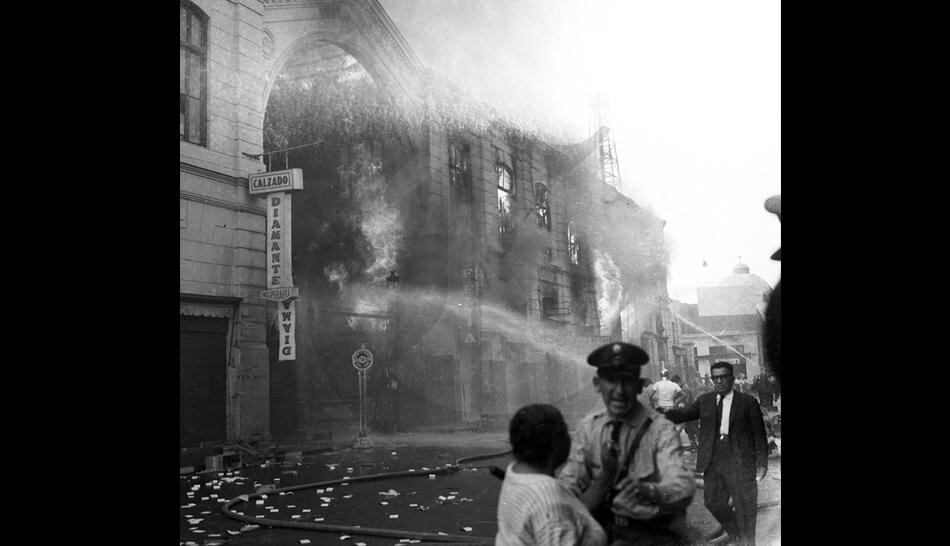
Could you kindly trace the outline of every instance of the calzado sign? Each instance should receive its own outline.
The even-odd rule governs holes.
[[[273,192],[303,189],[303,180],[302,169],[287,169],[289,170],[267,172],[249,175],[249,192],[252,194],[263,194]]]

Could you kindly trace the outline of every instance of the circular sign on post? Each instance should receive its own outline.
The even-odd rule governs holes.
[[[373,363],[373,354],[363,344],[361,348],[356,351],[352,354],[352,363],[355,368],[360,371],[364,371],[370,368]]]

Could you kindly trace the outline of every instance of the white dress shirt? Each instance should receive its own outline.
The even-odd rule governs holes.
[[[729,420],[734,391],[730,390],[725,396],[723,402],[722,416],[719,434],[726,435],[729,433]],[[716,403],[719,404],[720,397],[723,396],[717,394]]]

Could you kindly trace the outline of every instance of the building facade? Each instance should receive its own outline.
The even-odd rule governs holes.
[[[764,321],[764,313],[771,287],[760,277],[751,273],[747,265],[740,263],[733,268],[733,273],[725,278],[715,287],[700,287],[697,291],[697,304],[684,304],[677,302],[672,306],[677,315],[683,343],[692,345],[698,373],[702,376],[708,376],[712,362],[723,361],[732,363],[736,374],[743,373],[750,379],[765,373],[762,332]]]
[[[596,138],[565,144],[513,125],[424,69],[378,2],[372,0],[300,1],[181,0],[180,99],[180,429],[182,446],[234,442],[256,437],[295,441],[352,435],[358,421],[359,382],[350,356],[360,347],[373,351],[366,410],[371,428],[387,424],[403,428],[463,423],[504,422],[523,404],[538,402],[554,403],[575,419],[598,404],[585,355],[600,343],[620,338],[645,346],[657,366],[674,367],[684,361],[667,300],[663,222],[597,178]],[[259,297],[267,285],[265,200],[248,192],[249,175],[288,168],[302,169],[305,189],[293,194],[293,286],[300,291],[295,303],[296,359],[279,361],[276,350],[280,334],[277,305]]]

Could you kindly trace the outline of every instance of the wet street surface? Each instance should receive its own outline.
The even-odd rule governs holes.
[[[182,475],[179,479],[180,545],[251,545],[346,544],[367,546],[433,542],[426,534],[444,534],[492,541],[496,531],[497,503],[502,481],[489,474],[488,466],[506,467],[511,455],[463,463],[460,471],[431,475],[434,470],[454,464],[457,459],[507,451],[507,434],[462,432],[441,434],[398,434],[376,439],[376,447],[360,450],[349,448],[306,455],[300,459],[223,471]],[[234,497],[253,494],[260,486],[284,488],[306,484],[411,470],[411,476],[330,485],[272,494],[233,505],[233,510],[255,520],[271,519],[280,521],[339,525],[351,528],[344,531],[322,532],[254,524],[224,516],[221,509]],[[780,505],[759,509],[757,543],[776,544],[780,541]],[[780,500],[780,458],[771,459],[769,476],[759,486],[759,505]],[[702,504],[702,489],[698,489],[688,513],[689,523],[706,533],[715,531],[717,524]],[[423,533],[412,538],[372,536],[360,533],[360,527]],[[689,466],[695,466],[695,453],[686,453]]]

